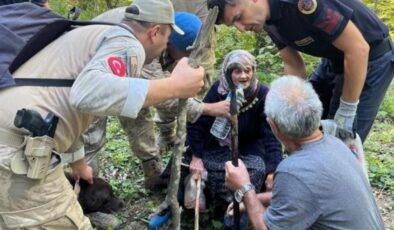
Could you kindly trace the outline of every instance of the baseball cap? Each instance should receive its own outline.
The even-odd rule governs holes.
[[[170,24],[173,30],[179,34],[185,34],[175,23],[174,16],[174,9],[172,4],[170,0],[134,0],[132,4],[126,9],[125,14],[125,18],[132,19],[140,21],[150,22],[162,24]],[[129,8],[134,10],[132,11],[128,10]]]
[[[174,32],[171,32],[169,39],[169,43],[175,48],[181,51],[185,52],[187,51],[187,47],[192,45],[196,38],[201,28],[202,24],[202,23],[199,17],[193,14],[185,12],[176,12],[175,15],[175,22],[184,32],[183,36],[173,31]]]

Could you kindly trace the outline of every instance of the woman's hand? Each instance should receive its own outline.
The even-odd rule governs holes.
[[[234,214],[233,207],[234,209],[234,203],[232,202],[228,205],[226,213],[231,216],[235,215]],[[240,203],[239,204],[239,209],[241,213],[245,211],[245,207],[243,202],[242,202]]]
[[[190,172],[192,175],[193,179],[197,180],[202,174],[204,167],[203,162],[201,158],[197,157],[193,154],[192,157],[192,161],[190,163]]]

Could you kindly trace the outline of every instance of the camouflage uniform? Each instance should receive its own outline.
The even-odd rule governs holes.
[[[176,136],[175,130],[176,124],[176,118],[178,114],[178,100],[167,100],[155,106],[156,110],[156,114],[154,119],[160,131],[160,134],[157,146],[158,146],[160,152],[164,151],[168,145],[172,145],[174,143]],[[156,59],[151,64],[145,65],[142,72],[144,78],[149,79],[158,79],[163,78],[169,76],[172,65],[164,71],[161,65]],[[189,122],[193,123],[202,115],[203,111],[203,103],[199,100],[195,98],[189,98],[186,103],[187,119]]]
[[[159,127],[160,133],[158,139],[158,146],[161,152],[165,150],[169,146],[173,145],[176,137],[176,118],[177,114],[176,105],[178,104],[173,101],[166,105],[164,104],[157,106],[157,108],[172,108],[172,110],[168,109],[164,110],[158,109],[155,118],[156,125]],[[213,80],[212,78],[215,76],[215,52],[216,40],[213,32],[211,44],[213,44],[210,49],[208,49],[203,53],[204,57],[200,59],[206,61],[201,64],[205,69],[204,87],[199,95],[202,99],[212,84]],[[185,0],[171,0],[173,4],[176,11],[184,11],[192,13],[200,17],[203,22],[208,15],[207,0],[197,0],[193,1]],[[199,118],[192,117],[193,104],[195,104],[189,100],[187,104],[188,118],[189,121],[195,121]],[[195,98],[190,100],[196,100]]]
[[[27,166],[26,161],[14,157],[22,156],[25,145],[24,138],[28,133],[22,129],[18,129],[12,124],[17,110],[24,108],[35,110],[45,117],[50,111],[60,118],[53,141],[56,152],[64,153],[74,151],[80,147],[78,141],[82,133],[97,116],[104,115],[113,115],[129,117],[135,117],[145,101],[149,85],[148,81],[117,76],[130,76],[133,68],[140,71],[145,58],[144,50],[140,42],[128,31],[120,27],[93,25],[75,29],[62,36],[47,46],[22,66],[14,73],[14,77],[77,79],[72,87],[42,87],[26,86],[5,88],[0,90],[0,100],[2,104],[0,111],[0,185],[0,229],[92,229],[89,219],[83,216],[82,210],[70,185],[64,175],[61,159],[53,153],[51,164],[43,179],[32,179],[20,172],[19,166]],[[110,66],[111,58],[115,58],[125,69],[116,76]],[[132,66],[130,60],[134,58],[139,60],[140,65]],[[109,85],[112,90],[108,90]]]
[[[92,167],[94,176],[99,176],[99,153],[103,150],[105,145],[107,142],[106,135],[107,117],[98,117],[93,123],[89,125],[88,129],[82,134],[84,145],[85,155],[85,159],[88,164]]]
[[[129,143],[131,149],[142,162],[145,179],[145,186],[148,188],[154,188],[162,183],[159,177],[162,171],[162,167],[160,163],[160,154],[156,144],[157,142],[154,130],[154,125],[152,117],[152,112],[150,108],[144,108],[139,112],[138,117],[134,119],[119,117],[120,124],[127,134]],[[105,143],[104,138],[105,122],[99,122],[100,127],[92,127],[97,124],[93,124],[88,131],[93,133],[85,133],[84,136],[102,137],[102,139],[91,138],[89,139],[85,138],[85,148],[93,151],[87,151],[86,158],[92,166],[97,163],[97,156],[101,148],[100,143]],[[142,75],[135,75],[135,77],[140,77],[146,79],[158,79],[170,76],[169,71],[164,71],[157,59],[150,64],[145,65],[142,71]],[[177,100],[169,100],[160,104],[156,107],[162,116],[165,126],[170,119],[170,124],[174,123],[174,118],[177,114]],[[106,12],[93,19],[99,21],[119,22],[126,7],[120,7]],[[188,104],[188,113],[189,121],[195,122],[201,114],[203,109],[201,101],[193,99],[189,99]],[[171,137],[175,137],[174,127],[172,124],[169,130]],[[97,174],[98,168],[94,170]],[[168,68],[171,70],[174,65]]]
[[[214,80],[215,79],[211,79],[215,76],[215,50],[216,44],[215,33],[213,33],[212,38],[211,44],[212,44],[211,48],[204,52],[204,58],[200,59],[206,61],[201,64],[205,71],[204,87],[200,95],[202,98],[211,86]],[[171,0],[174,6],[175,11],[183,11],[192,13],[200,17],[203,22],[208,15],[207,0],[192,0],[194,1],[186,0]]]

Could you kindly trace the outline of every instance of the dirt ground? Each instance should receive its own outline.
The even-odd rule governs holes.
[[[127,208],[125,208],[123,213],[120,213],[123,223],[120,229],[131,230],[142,229],[146,229],[150,216],[153,210],[151,205],[156,205],[160,203],[164,198],[164,194],[152,194],[148,196],[150,197],[143,198],[136,201],[132,203],[131,202],[127,204]],[[373,189],[374,194],[387,230],[394,230],[394,199],[388,192],[380,190]],[[161,230],[170,230],[171,228],[170,223],[161,228]],[[181,229],[191,229],[192,224],[194,220],[190,220],[190,225]]]
[[[387,192],[382,190],[374,189],[374,194],[376,198],[377,203],[381,212],[384,223],[387,230],[394,230],[394,197]]]

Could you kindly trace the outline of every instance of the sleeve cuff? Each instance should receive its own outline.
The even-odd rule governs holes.
[[[62,163],[67,164],[72,163],[76,161],[78,161],[84,158],[85,157],[85,153],[84,146],[81,147],[81,148],[71,153],[62,153],[60,154],[62,159]]]
[[[203,113],[203,107],[204,105],[201,101],[196,98],[189,98],[189,99],[187,102],[187,121],[193,124],[194,123],[200,118]]]
[[[130,78],[129,81],[129,90],[125,104],[120,115],[125,117],[136,118],[144,103],[148,92],[149,86],[149,82],[148,80],[142,79]]]

